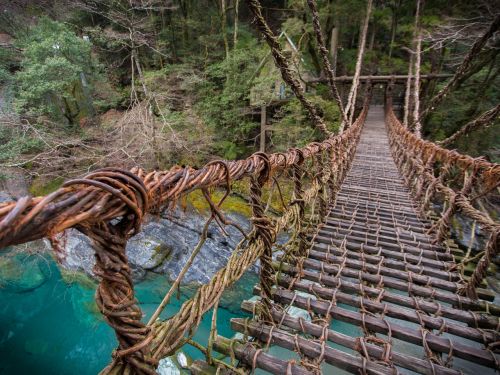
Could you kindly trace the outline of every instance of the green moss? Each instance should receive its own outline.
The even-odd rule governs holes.
[[[264,204],[267,205],[269,200],[269,196],[272,194],[270,202],[270,207],[273,211],[278,212],[283,212],[284,208],[283,205],[283,201],[287,206],[290,202],[292,197],[293,189],[293,184],[290,180],[279,179],[279,191],[275,186],[274,190],[272,187],[272,183],[264,189],[262,195]],[[281,198],[280,195],[280,190],[281,192]]]
[[[248,202],[241,198],[233,195],[229,195],[224,201],[221,207],[222,211],[229,212],[237,213],[246,216],[251,216],[252,212],[251,208]],[[200,213],[203,214],[210,212],[210,207],[203,194],[200,190],[196,190],[188,195],[186,199],[187,203],[189,204]],[[223,197],[225,193],[221,190],[217,190],[211,193],[211,198],[216,205]]]
[[[21,254],[19,254],[12,256],[6,256],[0,257],[0,288],[17,293],[22,292],[29,292],[41,286],[46,280],[46,272],[39,266],[43,265],[41,257]]]
[[[249,200],[250,193],[248,180],[235,181],[232,185],[232,192],[224,201],[221,207],[222,211],[236,213],[249,217],[252,215],[252,209]],[[192,192],[184,199],[183,204],[184,208],[188,205],[192,206],[195,210],[202,214],[206,214],[210,212],[210,207],[201,190],[197,190]],[[268,183],[263,189],[262,198],[264,205],[267,205],[272,190],[273,190],[270,205],[271,211],[278,212],[283,212],[283,207],[282,200],[277,188],[272,189],[272,183]],[[293,189],[293,183],[285,180],[280,180],[279,184],[283,200],[287,206],[291,200]],[[214,203],[218,203],[224,196],[226,190],[218,189],[211,193],[211,197]]]
[[[167,246],[163,244],[157,244],[153,249],[153,254],[152,259],[157,261],[156,262],[157,266],[155,268],[161,265],[168,260],[169,260],[172,254],[172,249]]]
[[[64,181],[63,177],[58,177],[54,179],[48,181],[39,177],[34,179],[28,191],[34,196],[43,196],[52,193],[60,187]]]

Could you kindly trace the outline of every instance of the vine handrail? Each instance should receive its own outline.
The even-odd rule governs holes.
[[[500,222],[491,217],[481,202],[487,195],[495,192],[500,185],[500,164],[488,162],[483,158],[476,158],[443,148],[432,142],[426,141],[418,137],[402,125],[395,115],[392,106],[392,99],[389,92],[386,103],[386,122],[393,156],[400,171],[421,207],[421,212],[434,222],[430,230],[435,237],[435,242],[441,242],[449,236],[452,217],[458,212],[477,224],[488,239],[484,252],[473,273],[469,280],[465,283],[461,293],[473,298],[477,298],[476,288],[480,285],[486,276],[489,267],[500,246]],[[443,203],[443,208],[437,219],[433,219],[431,205],[434,200]],[[462,267],[471,259],[462,260]]]
[[[96,301],[99,309],[115,332],[119,343],[118,349],[113,353],[113,360],[103,373],[124,373],[154,374],[159,360],[171,354],[189,340],[200,323],[203,316],[220,298],[225,288],[237,281],[258,258],[261,263],[261,282],[263,302],[269,301],[271,280],[271,248],[275,243],[277,234],[286,229],[293,229],[293,248],[304,248],[305,235],[301,235],[308,224],[304,213],[306,207],[313,207],[318,201],[320,216],[326,212],[326,198],[333,199],[350,165],[367,111],[368,101],[354,125],[340,135],[332,136],[322,142],[314,142],[300,149],[292,149],[285,153],[264,154],[257,153],[244,160],[211,162],[199,169],[177,166],[167,171],[154,171],[147,173],[137,168],[127,171],[114,168],[105,168],[91,173],[83,178],[65,182],[60,189],[44,197],[23,197],[17,201],[0,204],[0,248],[46,237],[50,238],[57,256],[63,255],[55,235],[72,227],[91,237],[96,256],[95,274],[100,280],[96,293]],[[200,189],[209,203],[211,211],[210,221],[214,220],[221,226],[233,224],[226,219],[220,210],[221,203],[229,193],[232,182],[250,178],[250,192],[253,229],[240,243],[228,260],[227,265],[217,272],[210,282],[200,287],[194,297],[185,302],[174,316],[164,321],[159,320],[146,324],[142,322],[142,312],[134,294],[134,288],[125,248],[128,239],[139,231],[146,213],[156,214],[165,209],[173,208],[179,199],[196,189]],[[293,198],[280,217],[269,216],[263,209],[262,188],[274,176],[283,172],[289,172],[294,184]],[[219,203],[211,202],[209,188],[226,187],[226,193]],[[304,163],[308,163],[315,172],[309,179],[310,187],[304,190],[301,185],[305,182]]]

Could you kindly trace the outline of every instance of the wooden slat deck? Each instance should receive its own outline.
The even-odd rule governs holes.
[[[260,343],[262,350],[254,343],[238,344],[232,349],[241,366],[256,367],[275,374],[342,373],[392,374],[396,373],[453,374],[477,372],[493,374],[500,357],[487,348],[491,344],[500,340],[498,306],[490,305],[492,294],[485,290],[478,290],[479,300],[473,300],[459,295],[458,291],[463,282],[456,271],[453,253],[440,245],[435,245],[426,233],[431,224],[422,220],[392,158],[384,123],[383,108],[373,107],[369,112],[351,169],[325,221],[314,236],[307,258],[297,264],[282,264],[273,295],[274,302],[273,321],[265,323],[247,319],[233,319],[231,323],[233,329],[244,334]],[[288,313],[291,305],[309,312],[309,319],[298,318]],[[228,355],[227,340],[220,338],[213,348]],[[249,312],[255,311],[255,303],[246,301],[242,307]],[[289,350],[279,352],[276,346]]]

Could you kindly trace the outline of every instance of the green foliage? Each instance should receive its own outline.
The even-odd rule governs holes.
[[[146,99],[136,69],[131,63],[131,34],[126,25],[130,21],[135,27],[134,44],[148,89],[159,103],[153,114],[161,128],[158,163],[165,168],[173,164],[201,164],[215,155],[229,159],[242,158],[255,150],[260,128],[258,108],[249,106],[249,99],[258,96],[264,103],[273,99],[272,88],[281,75],[269,57],[269,64],[259,65],[270,50],[250,24],[247,11],[241,3],[236,47],[233,42],[234,8],[227,6],[226,25],[221,25],[221,8],[208,0],[175,2],[174,8],[142,10],[130,7],[127,1],[103,0],[91,11],[68,9],[67,15],[46,11],[57,20],[37,17],[44,11],[29,11],[28,19],[35,19],[36,26],[32,27],[33,22],[4,22],[0,29],[14,38],[16,48],[0,48],[0,83],[3,109],[10,107],[12,92],[16,87],[16,108],[22,114],[57,123],[88,124],[86,117],[111,110],[88,134],[88,141],[106,153],[117,137],[117,124],[131,104],[131,78],[133,72],[139,100]],[[368,31],[367,48],[362,66],[362,74],[406,74],[414,28],[415,2],[389,0],[375,3]],[[352,75],[355,68],[360,29],[366,11],[366,0],[335,1],[317,0],[320,20],[328,48],[333,26],[339,28],[336,75]],[[499,99],[495,83],[478,90],[486,67],[437,109],[426,125],[426,137],[443,139]],[[286,31],[300,49],[301,77],[318,74],[319,56],[308,7],[304,0],[279,1],[271,0],[266,3],[266,18],[275,32]],[[311,127],[307,115],[296,100],[291,100],[276,115],[270,150],[283,150],[322,138]],[[443,0],[425,1],[421,21],[427,37],[438,25],[477,17],[473,2],[456,4]],[[0,160],[14,160],[21,155],[43,150],[41,142],[17,130],[1,129],[0,134]],[[431,72],[440,73],[449,71],[450,53],[464,53],[468,46],[450,42],[443,51],[432,49],[424,41],[421,73]],[[315,95],[310,96],[335,132],[338,125],[339,111],[329,98],[327,86],[317,86]],[[459,142],[456,147],[476,155],[499,144],[493,129]],[[60,126],[55,129],[58,135],[84,137],[72,127]],[[422,107],[432,92],[424,81],[422,85]],[[78,36],[74,29],[90,37],[91,43]],[[396,22],[394,43],[390,47],[393,23]],[[172,130],[180,141],[172,147]],[[224,48],[224,37],[229,43],[229,57]],[[106,68],[96,65],[97,56]],[[273,10],[288,7],[290,12]],[[0,21],[9,21],[4,13]],[[55,130],[47,126],[33,128]],[[61,23],[61,19],[70,20],[68,24]]]
[[[35,138],[23,135],[15,129],[5,126],[0,126],[0,162],[4,162],[15,159],[22,154],[43,151],[44,144],[39,138]]]
[[[3,84],[11,80],[13,78],[8,70],[1,66],[0,67],[0,84]]]
[[[231,51],[228,58],[208,66],[206,70],[206,79],[197,85],[199,100],[196,107],[199,113],[207,124],[214,129],[220,138],[216,140],[215,148],[226,158],[231,159],[238,157],[244,154],[246,150],[244,143],[259,125],[250,118],[244,115],[244,111],[253,81],[252,79],[261,60],[264,56],[265,50],[256,44],[256,40],[252,38],[248,40],[240,40],[237,49]]]
[[[486,84],[492,72],[488,73],[489,68],[485,67],[471,78],[459,88],[447,96],[446,100],[435,109],[425,125],[424,129],[428,138],[435,140],[441,140],[451,135],[461,128],[464,124],[475,118],[485,111],[491,108],[500,101],[500,76]],[[497,120],[495,124],[485,129],[477,131],[458,140],[454,146],[461,152],[469,154],[475,157],[485,155],[495,162],[500,161],[500,155],[497,153],[500,148],[500,133],[498,130],[500,122]],[[442,83],[437,89],[441,88],[444,83]]]
[[[15,65],[15,55],[11,49],[5,48],[0,48],[0,84],[4,85],[10,83],[13,79],[13,77],[9,70]]]
[[[90,43],[80,38],[64,24],[47,18],[42,18],[25,39],[19,42],[22,49],[22,70],[15,75],[19,88],[17,95],[16,106],[20,112],[31,116],[42,115],[48,115],[54,119],[59,119],[63,116],[72,124],[80,109],[77,91],[82,89],[82,74],[91,73],[92,69],[92,61],[90,53]]]
[[[313,129],[311,122],[306,112],[298,100],[294,98],[284,105],[278,114],[277,119],[273,124],[273,142],[274,150],[279,151],[285,151],[292,147],[301,147],[312,141],[321,140],[321,136],[317,131]],[[309,95],[308,98],[320,111],[330,131],[337,132],[340,124],[340,112],[338,107],[334,101],[325,99],[318,95]]]

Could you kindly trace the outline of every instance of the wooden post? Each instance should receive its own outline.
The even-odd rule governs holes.
[[[260,126],[261,124],[260,135],[260,146],[259,151],[261,152],[265,152],[266,150],[266,121],[267,123],[266,116],[266,106],[265,104],[261,106],[261,121]]]
[[[332,69],[335,76],[336,73],[337,53],[338,46],[339,32],[339,28],[335,26],[334,26],[331,33],[330,54],[332,65]]]

